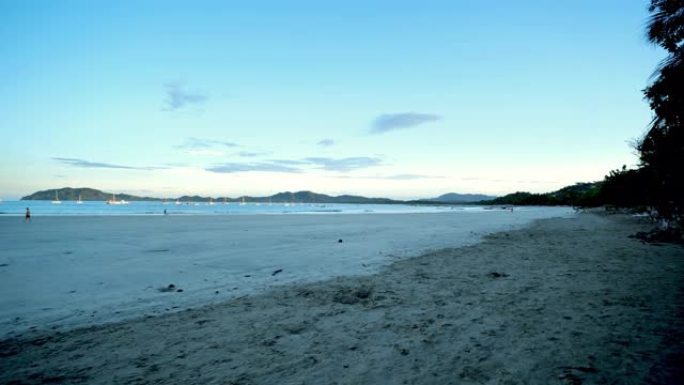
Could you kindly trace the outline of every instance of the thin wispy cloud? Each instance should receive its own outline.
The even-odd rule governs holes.
[[[305,165],[309,163],[309,162],[301,160],[287,159],[271,159],[273,160],[269,160],[269,162],[279,164],[294,166]]]
[[[299,173],[314,169],[320,169],[328,171],[345,172],[377,166],[383,162],[380,158],[366,157],[333,158],[319,157],[310,157],[301,159],[275,159],[262,162],[244,162],[246,163],[234,162],[216,164],[205,169],[210,172],[225,173],[247,172],[254,171],[280,172],[289,173]]]
[[[407,180],[428,179],[438,179],[445,178],[442,176],[429,175],[413,174],[396,174],[394,175],[390,175],[377,177],[375,177],[380,179],[399,180]]]
[[[332,139],[323,139],[316,143],[316,144],[323,147],[329,147],[334,145],[337,143]]]
[[[356,176],[342,175],[336,176],[337,178],[350,179],[369,179],[392,180],[407,180],[430,179],[441,179],[445,177],[441,176],[430,175],[410,174],[396,174],[394,175],[382,175],[360,176]]]
[[[288,166],[281,164],[266,162],[259,162],[255,163],[226,163],[218,164],[204,169],[209,172],[220,173],[255,172],[253,171],[262,172],[298,173],[302,171],[299,168]]]
[[[377,117],[374,121],[370,130],[370,134],[379,134],[397,130],[412,128],[423,124],[437,121],[441,119],[442,117],[438,115],[421,113],[414,113],[406,113],[384,114]]]
[[[134,167],[114,164],[101,162],[94,162],[81,159],[73,158],[69,158],[53,157],[52,159],[67,165],[75,167],[86,168],[100,168],[123,169],[134,169]]]
[[[155,166],[143,167],[131,166],[123,165],[101,162],[95,162],[82,159],[74,158],[53,157],[52,159],[59,162],[69,166],[83,168],[90,168],[113,169],[143,170],[149,171],[154,170],[166,169],[168,167],[159,167]]]
[[[240,157],[246,158],[250,158],[262,156],[270,154],[270,152],[254,152],[246,151],[242,151],[235,154],[236,155]]]
[[[311,157],[303,159],[317,167],[329,171],[333,171],[346,172],[380,165],[383,161],[379,158],[373,157],[356,157],[338,158],[316,157]]]
[[[175,146],[175,148],[186,150],[206,150],[214,148],[225,148],[223,147],[231,148],[239,146],[235,143],[224,141],[193,137],[189,137],[181,144]]]
[[[183,84],[179,82],[172,82],[164,85],[166,96],[164,102],[166,111],[174,111],[182,109],[186,107],[194,105],[196,106],[202,104],[208,100],[208,96],[197,91],[193,92],[186,90]]]

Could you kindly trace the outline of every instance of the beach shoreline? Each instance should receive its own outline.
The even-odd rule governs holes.
[[[164,216],[38,216],[29,223],[0,216],[0,293],[0,339],[37,328],[63,331],[72,328],[171,312],[213,303],[220,303],[235,297],[262,292],[278,285],[325,280],[335,276],[372,274],[397,259],[417,256],[427,251],[476,243],[487,233],[522,227],[537,218],[572,215],[572,209],[562,208],[528,208],[513,212],[509,211],[330,215]]]
[[[113,384],[175,383],[180,384],[433,384],[490,383],[494,384],[673,383],[682,378],[684,323],[684,247],[645,244],[628,236],[649,227],[645,220],[621,215],[607,216],[588,213],[571,218],[541,219],[524,228],[487,235],[481,243],[458,248],[444,249],[397,261],[373,275],[341,277],[319,282],[279,286],[265,293],[237,298],[226,302],[173,313],[60,332],[34,331],[0,342],[0,382],[20,384],[61,383]]]

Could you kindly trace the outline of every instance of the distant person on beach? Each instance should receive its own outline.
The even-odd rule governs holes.
[[[30,210],[27,206],[25,214],[25,222],[29,222],[31,219],[31,215]]]
[[[166,214],[167,216],[167,211],[165,208],[163,212],[165,216]]]

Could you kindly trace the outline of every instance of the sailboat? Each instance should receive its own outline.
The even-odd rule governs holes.
[[[241,199],[241,201],[240,205],[244,205],[246,204],[245,201],[244,195]]]
[[[81,195],[80,192],[78,198],[75,203],[77,204],[81,204],[84,202],[81,199]]]
[[[56,192],[55,190],[55,199],[50,203],[55,204],[60,204],[62,203],[59,199],[57,190]]]
[[[209,198],[208,206],[209,205],[214,205],[213,198]]]
[[[126,204],[130,203],[124,200],[117,200],[115,195],[113,194],[111,199],[107,201],[106,200],[106,204],[113,205],[120,205]]]

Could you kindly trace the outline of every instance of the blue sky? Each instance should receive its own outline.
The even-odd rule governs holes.
[[[599,1],[313,1],[0,1],[0,132],[3,139],[0,172],[0,198],[11,199],[45,188],[87,186],[111,191],[170,197],[188,193],[219,196],[264,195],[286,190],[309,190],[336,195],[348,193],[399,198],[428,197],[450,192],[502,194],[519,190],[545,192],[581,181],[599,180],[612,169],[638,162],[629,142],[642,136],[652,115],[640,92],[664,54],[644,39],[648,1],[603,0]]]

